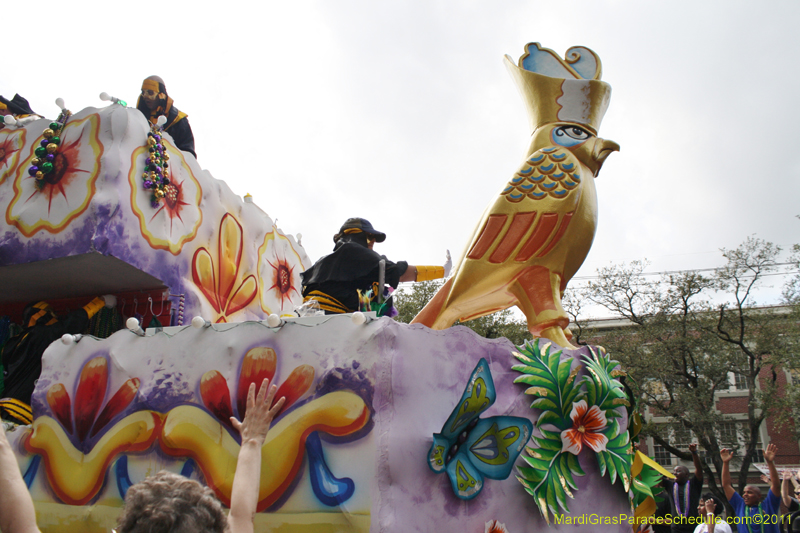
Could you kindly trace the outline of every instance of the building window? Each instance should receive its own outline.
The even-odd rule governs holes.
[[[735,454],[743,456],[746,452],[745,446],[746,440],[746,430],[743,423],[729,421],[718,424],[718,437],[721,448],[730,448]],[[763,444],[759,435],[753,460],[753,462],[760,463],[764,463],[763,450]]]
[[[765,461],[763,454],[763,447],[759,438],[759,443],[756,445],[758,446],[756,450],[755,451],[755,458],[754,456],[753,462],[760,463],[764,463]]]
[[[729,448],[735,452],[740,446],[739,434],[740,432],[739,424],[735,422],[721,422],[718,426],[718,434],[719,443],[722,448]]]
[[[657,443],[654,443],[653,452],[655,461],[659,464],[663,466],[672,466],[672,455],[668,452],[666,448],[661,445]]]
[[[678,426],[674,426],[672,432],[672,444],[677,448],[683,451],[688,451],[688,445],[694,442],[691,431],[685,428]]]
[[[746,376],[742,374],[738,373],[730,373],[731,389],[739,391],[744,390],[748,390]]]

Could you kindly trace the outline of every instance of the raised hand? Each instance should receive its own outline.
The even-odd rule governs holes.
[[[774,462],[778,447],[771,443],[769,443],[763,453],[765,461],[769,463]]]
[[[732,459],[733,455],[732,451],[728,448],[724,448],[720,450],[720,457],[723,463],[727,463]]]
[[[689,452],[693,454],[697,452],[698,444],[696,443],[692,443],[688,445]]]
[[[272,421],[284,404],[285,398],[280,398],[270,409],[270,406],[277,391],[277,385],[269,386],[269,380],[265,377],[257,395],[255,383],[251,383],[248,393],[246,413],[243,422],[231,416],[231,422],[236,430],[241,434],[243,443],[249,440],[255,441],[259,446],[263,444]]]

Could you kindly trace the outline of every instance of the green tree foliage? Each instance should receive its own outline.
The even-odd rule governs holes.
[[[526,322],[515,318],[512,310],[508,309],[496,313],[465,322],[463,324],[482,336],[489,339],[505,337],[518,346],[523,344],[526,339],[531,339]],[[394,305],[399,313],[395,320],[408,324],[433,296],[443,283],[440,279],[431,281],[419,282],[404,286],[394,293]]]
[[[747,481],[747,472],[757,453],[760,426],[768,416],[780,420],[793,411],[794,391],[777,387],[779,372],[800,370],[800,357],[792,347],[798,341],[798,319],[784,307],[759,307],[753,295],[766,278],[780,271],[780,247],[756,238],[750,238],[734,250],[722,250],[726,266],[706,275],[695,272],[670,274],[657,278],[645,275],[646,262],[610,266],[599,270],[597,279],[584,288],[572,292],[565,300],[565,306],[573,316],[574,343],[603,345],[615,359],[619,360],[632,378],[634,391],[654,416],[666,417],[668,424],[646,424],[642,432],[683,460],[692,460],[688,451],[675,446],[670,433],[688,434],[690,430],[706,453],[703,460],[708,486],[719,495],[723,494],[716,482],[722,466],[718,451],[724,447],[735,447],[740,460],[740,474],[737,481],[740,492]],[[717,393],[730,390],[731,373],[739,374],[747,384],[747,418],[743,421],[743,443],[739,445],[719,432],[722,423],[729,420],[717,411]],[[624,327],[601,327],[578,317],[589,302],[626,321]],[[789,286],[785,295],[787,303],[797,306],[797,286],[792,293]]]
[[[784,287],[783,296],[785,303],[792,305],[800,304],[800,245],[793,245],[792,253],[789,259],[790,265],[794,269],[795,273],[786,284]]]

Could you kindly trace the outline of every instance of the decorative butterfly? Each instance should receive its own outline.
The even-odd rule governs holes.
[[[433,443],[428,456],[429,467],[436,473],[447,472],[456,496],[464,500],[472,499],[479,494],[483,487],[483,478],[506,479],[510,474],[517,459],[530,437],[534,425],[526,418],[507,416],[498,416],[479,418],[480,414],[490,407],[497,398],[490,370],[487,362],[483,357],[473,371],[460,401],[444,425],[441,432],[433,435]]]

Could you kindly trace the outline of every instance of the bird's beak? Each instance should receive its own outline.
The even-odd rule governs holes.
[[[596,169],[595,176],[597,176],[606,158],[612,153],[620,150],[620,146],[616,142],[599,138],[597,138],[593,151],[592,157],[596,163]]]

